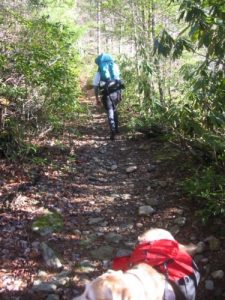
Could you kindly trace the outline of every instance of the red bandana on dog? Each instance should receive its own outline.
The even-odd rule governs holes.
[[[197,266],[195,264],[191,256],[184,250],[179,248],[179,245],[177,241],[169,240],[162,240],[164,239],[151,242],[138,244],[130,256],[116,257],[113,261],[112,269],[117,270],[121,270],[125,271],[134,266],[140,263],[144,263],[148,264],[156,269],[160,272],[163,273],[176,291],[176,286],[180,290],[183,295],[183,299],[195,299],[196,290],[200,277]],[[187,277],[190,280],[186,280]]]
[[[165,269],[164,264],[166,263],[168,266],[168,275],[170,280],[177,280],[185,276],[190,276],[193,272],[193,266],[192,268],[193,261],[192,257],[185,251],[180,249],[179,248],[178,242],[170,240],[159,240],[148,243],[138,244],[130,256],[116,257],[113,262],[113,269],[126,271],[132,266],[136,265],[136,264],[145,262],[151,266],[157,268],[160,272],[165,273]]]

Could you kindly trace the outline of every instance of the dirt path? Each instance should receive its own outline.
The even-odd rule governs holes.
[[[194,205],[186,199],[179,184],[188,173],[189,157],[167,143],[154,139],[147,139],[141,134],[128,135],[123,129],[114,142],[108,140],[108,129],[104,112],[90,103],[94,100],[89,98],[88,104],[91,112],[89,121],[77,130],[71,127],[61,140],[55,137],[47,142],[43,140],[43,146],[38,159],[19,165],[11,165],[2,160],[1,165],[1,197],[2,201],[1,216],[1,235],[0,244],[2,251],[2,267],[0,273],[0,288],[2,299],[70,299],[81,291],[85,282],[89,279],[101,273],[110,266],[110,260],[118,253],[128,253],[133,247],[139,234],[151,227],[160,227],[169,229],[179,241],[185,243],[202,241],[207,237],[193,217]],[[35,219],[49,211],[58,213],[63,219],[63,229],[58,232],[46,232],[41,235],[30,230]],[[198,299],[223,299],[224,291],[223,283],[220,279],[216,284],[219,288],[219,298],[215,296],[217,288],[205,290],[205,281],[202,281]],[[213,256],[207,252],[198,259],[205,280],[211,271],[221,269],[220,261],[216,260],[210,267],[208,262]],[[43,244],[53,249],[61,264],[49,266],[52,257],[45,257]],[[217,256],[225,254],[217,249]]]

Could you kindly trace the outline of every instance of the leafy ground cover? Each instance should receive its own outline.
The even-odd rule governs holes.
[[[1,252],[0,285],[1,299],[69,299],[81,292],[86,282],[109,268],[111,260],[116,254],[129,252],[135,244],[139,234],[151,227],[161,227],[169,229],[181,243],[204,242],[204,251],[196,257],[202,276],[198,296],[198,300],[223,299],[225,294],[223,273],[225,269],[224,257],[225,253],[224,224],[219,220],[212,220],[209,226],[203,226],[195,214],[198,207],[196,202],[187,198],[180,183],[193,172],[193,166],[200,167],[188,154],[157,138],[147,138],[142,134],[129,134],[123,127],[115,142],[109,140],[105,114],[101,109],[93,106],[93,99],[90,94],[87,103],[93,115],[84,125],[71,124],[62,136],[49,136],[45,139],[35,141],[39,150],[36,157],[16,164],[1,159],[0,170],[1,222],[0,244]],[[151,212],[143,209],[147,206],[152,208]]]

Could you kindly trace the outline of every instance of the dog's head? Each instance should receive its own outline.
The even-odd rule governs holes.
[[[123,272],[121,271],[111,271],[111,270],[106,273],[105,273],[86,285],[85,289],[82,295],[73,299],[74,300],[126,300],[131,299],[131,297],[129,293],[129,289],[126,288],[124,283],[123,280]]]
[[[168,231],[164,229],[158,228],[153,228],[140,235],[138,238],[139,243],[143,243],[150,242],[163,239],[171,240],[175,240],[171,233]]]

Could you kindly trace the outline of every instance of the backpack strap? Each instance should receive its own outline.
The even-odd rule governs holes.
[[[168,283],[172,286],[174,294],[175,294],[175,299],[178,300],[187,300],[186,298],[181,292],[179,288],[175,283],[175,282],[168,279],[168,281],[166,278],[166,283],[167,281],[166,285],[167,287],[165,287],[165,295],[166,293],[166,288],[168,289]],[[163,299],[167,300],[169,299],[165,298]]]
[[[182,293],[179,288],[175,283],[175,282],[169,279],[168,268],[168,264],[172,262],[173,260],[169,261],[166,261],[164,264],[164,268],[165,272],[164,273],[166,279],[165,286],[164,296],[164,300],[171,300],[175,298],[177,300],[187,300],[185,296]],[[172,286],[174,294],[172,293],[171,292],[168,286],[169,283]]]

